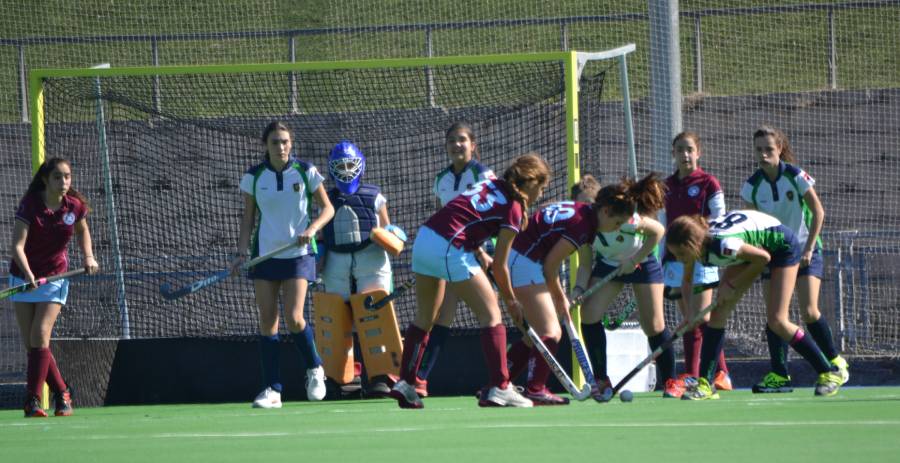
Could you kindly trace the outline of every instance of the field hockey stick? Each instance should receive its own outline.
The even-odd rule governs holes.
[[[370,311],[376,311],[395,299],[401,295],[415,284],[417,278],[412,277],[397,288],[390,294],[382,298],[376,302],[371,295],[367,296],[364,300],[364,308]]]
[[[604,313],[602,321],[604,328],[610,331],[618,329],[630,316],[634,311],[637,305],[636,300],[631,299],[618,313],[615,317],[611,318],[608,313]]]
[[[11,296],[32,290],[51,282],[79,275],[85,272],[85,268],[81,268],[53,276],[40,278],[35,281],[35,286],[30,283],[25,283],[8,288],[0,292],[0,300],[7,298]]]
[[[577,387],[534,330],[523,320],[527,335],[551,369],[561,384],[572,397],[579,401],[584,401],[591,395],[591,384],[584,384],[580,391]]]
[[[204,288],[215,284],[227,278],[231,275],[231,269],[225,269],[210,276],[174,290],[171,287],[168,283],[163,283],[159,289],[162,296],[168,300],[173,300],[196,292]],[[276,249],[264,255],[262,255],[248,261],[241,265],[241,270],[246,270],[285,251],[298,246],[298,242],[292,242]]]
[[[565,324],[566,329],[569,337],[570,343],[580,367],[587,380],[589,386],[596,387],[597,383],[593,373],[592,366],[583,344],[581,341],[574,324],[570,317]]]
[[[718,301],[710,304],[705,308],[700,311],[687,323],[677,330],[671,338],[657,347],[650,355],[643,360],[635,367],[621,380],[617,383],[613,389],[613,397],[629,381],[638,373],[658,357],[664,351],[669,348],[692,327],[703,319],[705,315],[714,310],[718,306]]]

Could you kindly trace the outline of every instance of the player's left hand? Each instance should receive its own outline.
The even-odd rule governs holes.
[[[315,236],[317,232],[316,227],[310,226],[298,236],[298,243],[301,247],[308,245],[313,241]]]
[[[99,272],[99,264],[93,256],[89,256],[84,259],[84,267],[88,275],[92,275]]]
[[[809,266],[812,259],[813,251],[811,250],[806,250],[808,251],[804,251],[800,258],[800,267],[802,268],[807,267]]]
[[[477,257],[480,261],[483,269],[486,271],[491,268],[493,262],[493,258],[486,252],[482,252]]]

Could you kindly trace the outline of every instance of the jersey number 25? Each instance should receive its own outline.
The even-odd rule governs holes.
[[[467,196],[471,196],[470,201],[474,209],[480,212],[484,212],[490,210],[496,204],[502,205],[507,204],[507,200],[501,191],[497,189],[495,185],[489,180],[484,180],[473,185],[461,194]],[[484,191],[486,186],[489,191]]]

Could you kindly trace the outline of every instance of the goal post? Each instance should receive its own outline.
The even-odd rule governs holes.
[[[617,145],[629,147],[631,172],[634,168],[634,142],[627,78],[626,56],[635,50],[634,44],[594,54],[576,51],[472,56],[197,66],[161,66],[31,70],[29,79],[32,132],[32,162],[35,169],[50,155],[75,156],[74,183],[93,202],[92,229],[101,259],[116,267],[116,278],[102,277],[80,283],[71,301],[78,315],[60,320],[59,336],[80,338],[241,337],[255,333],[255,313],[252,309],[252,286],[234,278],[214,290],[174,302],[164,302],[156,291],[160,284],[205,276],[225,265],[236,244],[240,199],[237,181],[244,170],[259,161],[263,149],[256,139],[267,121],[281,119],[294,129],[298,156],[324,169],[328,149],[343,138],[354,140],[369,158],[365,180],[383,187],[393,222],[414,231],[433,211],[430,186],[435,174],[448,163],[443,147],[443,131],[454,121],[464,119],[475,125],[483,163],[500,174],[515,156],[537,150],[556,172],[545,200],[564,200],[581,174],[581,154],[587,138],[592,153],[606,152],[579,123],[579,113],[600,103],[603,79],[584,80],[584,69],[592,63],[603,63],[605,78],[618,78],[623,101],[601,102],[626,124],[614,136]],[[415,313],[413,296],[398,299],[398,320],[405,325]],[[396,279],[408,277],[410,255],[406,252],[394,262]],[[454,329],[477,329],[475,318],[461,311]],[[587,90],[591,98],[578,98]],[[617,65],[620,72],[606,72]]]

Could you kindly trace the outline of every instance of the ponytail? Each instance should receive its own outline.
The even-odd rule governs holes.
[[[575,200],[583,194],[591,199],[586,202],[593,202],[596,198],[601,186],[599,180],[590,174],[583,175],[580,181],[572,186],[571,191],[571,199]]]
[[[628,192],[635,199],[638,213],[647,216],[653,216],[660,210],[664,208],[664,202],[665,194],[667,189],[664,183],[660,181],[656,173],[650,173],[639,181],[630,185]]]

